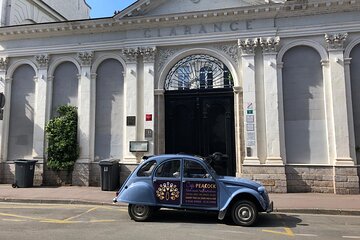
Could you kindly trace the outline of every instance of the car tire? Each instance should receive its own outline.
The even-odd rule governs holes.
[[[242,226],[249,226],[253,225],[256,221],[258,216],[258,211],[254,203],[250,201],[246,200],[241,200],[239,201],[238,201],[233,205],[231,213],[233,222],[237,225]]]
[[[131,219],[138,222],[142,222],[148,220],[151,216],[153,212],[153,211],[152,207],[145,205],[129,204],[128,209],[128,213]]]

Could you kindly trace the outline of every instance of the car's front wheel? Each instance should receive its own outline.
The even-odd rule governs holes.
[[[258,216],[258,212],[256,207],[253,202],[245,200],[240,200],[234,204],[232,208],[232,213],[231,211],[233,221],[236,225],[245,226],[249,226],[253,225],[256,221]]]
[[[129,204],[128,209],[128,213],[132,220],[140,222],[148,220],[151,216],[153,212],[153,211],[152,207],[145,205]]]

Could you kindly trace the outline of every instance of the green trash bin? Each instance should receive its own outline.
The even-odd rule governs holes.
[[[101,168],[101,179],[100,177],[101,183],[101,190],[104,191],[113,191],[118,189],[119,187],[119,165],[118,160],[100,160],[99,164]]]
[[[27,160],[19,159],[15,161],[15,178],[14,182],[12,186],[15,188],[17,187],[21,188],[25,188],[32,187],[33,185],[34,174],[35,166],[37,160]]]

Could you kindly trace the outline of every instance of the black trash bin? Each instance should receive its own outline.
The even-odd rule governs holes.
[[[119,165],[118,160],[100,160],[99,164],[101,168],[101,190],[104,191],[113,191],[118,189],[119,187]]]
[[[15,178],[14,182],[12,186],[15,188],[17,187],[21,188],[25,188],[32,187],[33,185],[34,174],[35,166],[37,160],[27,160],[19,159],[15,161]]]

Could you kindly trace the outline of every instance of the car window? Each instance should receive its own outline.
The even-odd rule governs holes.
[[[184,167],[184,177],[187,178],[211,178],[211,176],[202,165],[197,162],[188,160],[185,160]]]
[[[156,165],[156,161],[154,160],[155,161],[150,161],[146,163],[144,163],[144,165],[138,170],[137,175],[138,176],[148,176],[152,175],[152,173]]]
[[[180,160],[173,160],[165,162],[161,165],[160,165],[155,174],[156,177],[176,178],[180,178]]]

